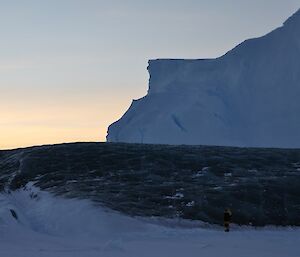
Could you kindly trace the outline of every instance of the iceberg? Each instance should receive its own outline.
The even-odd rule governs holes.
[[[150,60],[148,68],[150,76],[148,94],[140,99],[134,100],[125,114],[108,128],[107,142],[116,142],[163,144],[213,145],[248,147],[269,147],[292,148],[300,147],[300,19],[300,10],[299,10],[281,26],[263,37],[251,39],[245,41],[221,57],[214,59],[198,59],[194,60],[176,59],[164,59]]]

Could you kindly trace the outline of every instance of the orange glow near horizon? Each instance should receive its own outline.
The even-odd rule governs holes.
[[[7,131],[3,130],[6,134],[5,137],[0,136],[1,143],[0,148],[1,150],[8,149],[12,149],[32,146],[39,145],[56,144],[60,143],[77,142],[83,142],[98,141],[100,142],[105,141],[105,132],[95,129],[84,130],[78,129],[62,129],[42,127],[28,127],[26,128],[20,128],[23,130],[15,130],[11,131],[9,127]],[[99,133],[99,137],[93,136],[95,137],[90,136],[90,135]],[[7,138],[7,134],[12,136],[8,136]],[[82,134],[87,133],[89,134]]]
[[[62,143],[73,142],[93,142],[91,141],[101,142],[106,141],[107,128],[112,123],[120,118],[127,109],[130,102],[125,101],[121,102],[120,99],[116,99],[116,104],[100,101],[95,102],[91,97],[91,102],[85,104],[68,106],[60,105],[53,107],[48,107],[38,108],[33,106],[29,107],[15,106],[14,110],[6,111],[0,103],[0,150],[18,148],[38,145]]]

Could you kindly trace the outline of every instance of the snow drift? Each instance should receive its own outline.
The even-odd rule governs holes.
[[[190,223],[194,227],[171,226],[167,227],[162,225],[161,221],[143,220],[128,217],[104,208],[92,205],[91,201],[75,199],[63,199],[42,191],[28,183],[25,187],[8,194],[0,192],[0,231],[1,235],[0,246],[0,256],[29,257],[88,257],[96,257],[100,256],[111,257],[122,257],[137,256],[141,257],[166,256],[181,257],[187,255],[191,257],[201,256],[206,257],[221,255],[225,257],[240,256],[248,257],[252,256],[279,257],[285,256],[294,257],[299,257],[299,236],[300,230],[296,228],[267,228],[256,230],[246,227],[242,228],[233,227],[231,233],[225,234],[220,227],[200,228],[196,222]],[[9,210],[13,210],[18,214],[18,219],[13,218]]]
[[[166,59],[150,60],[148,68],[150,75],[148,94],[143,98],[133,101],[129,109],[120,120],[111,125],[108,130],[107,141],[112,142],[158,143],[175,144],[191,144],[237,146],[282,147],[300,147],[300,57],[300,9],[280,27],[263,37],[247,40],[236,47],[220,58],[207,60],[186,60]]]

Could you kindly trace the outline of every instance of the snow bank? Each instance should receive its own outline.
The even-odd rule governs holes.
[[[92,205],[89,201],[82,200],[58,198],[34,188],[29,184],[26,188],[9,194],[0,194],[0,232],[1,236],[0,245],[0,256],[27,257],[97,257],[101,256],[110,257],[163,257],[168,256],[177,257],[188,256],[192,257],[196,256],[213,257],[221,255],[225,257],[248,257],[252,256],[265,257],[280,257],[285,256],[298,257],[300,249],[300,229],[286,228],[272,228],[256,230],[245,227],[243,228],[234,227],[230,233],[224,233],[220,227],[201,228],[202,224],[191,222],[185,222],[178,226],[178,222],[170,220],[169,221],[150,219],[134,219],[108,210],[101,207]],[[18,219],[14,218],[10,212],[11,208],[18,214]],[[160,224],[169,224],[164,227]]]
[[[7,226],[19,224],[25,228],[40,233],[51,235],[68,236],[72,235],[87,236],[102,236],[109,237],[114,235],[115,233],[119,235],[123,233],[144,231],[145,227],[139,222],[131,218],[127,217],[106,209],[100,206],[95,206],[89,200],[67,199],[54,197],[49,194],[34,187],[32,183],[28,183],[24,189],[21,189],[8,194],[0,194],[1,207],[0,208],[1,224]],[[18,217],[17,219],[12,216],[11,210],[14,210]]]
[[[300,10],[286,21],[283,26],[260,38],[247,40],[220,58],[208,60],[177,60],[167,59],[150,60],[148,69],[150,74],[148,95],[133,102],[129,109],[120,120],[111,125],[108,130],[107,141],[114,142],[176,144],[191,144],[237,146],[282,147],[300,147],[300,120],[299,116],[300,110],[300,57]]]

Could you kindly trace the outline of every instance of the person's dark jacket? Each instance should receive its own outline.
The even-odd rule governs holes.
[[[231,222],[231,220],[232,214],[230,210],[228,210],[224,212],[224,222]]]

